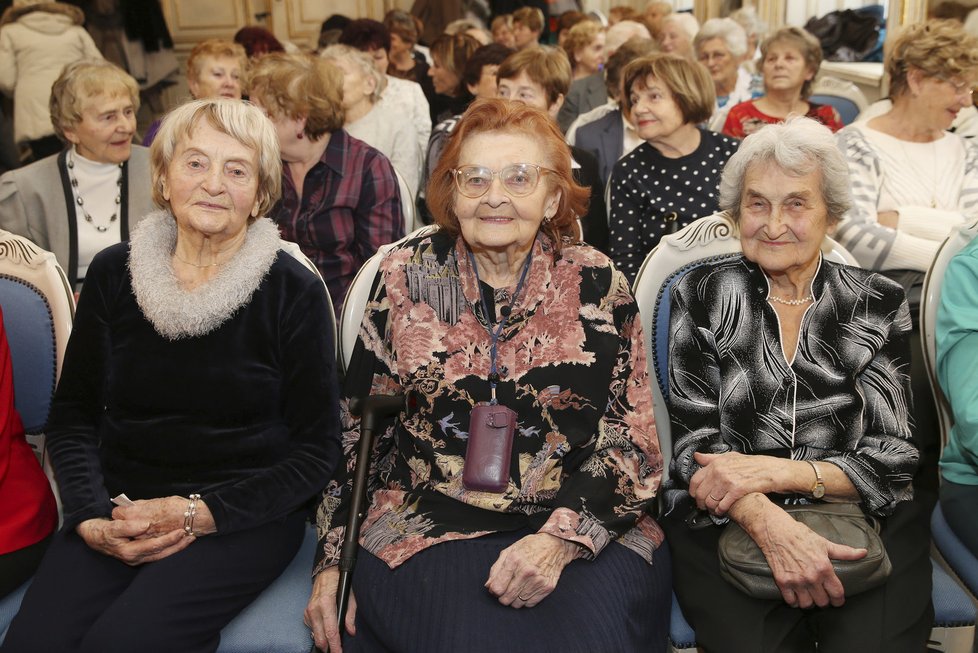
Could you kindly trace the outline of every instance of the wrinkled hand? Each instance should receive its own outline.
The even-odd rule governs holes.
[[[867,550],[834,543],[817,534],[808,527],[794,519],[778,506],[768,503],[769,507],[751,519],[749,524],[742,524],[764,553],[785,602],[790,606],[802,608],[834,606],[839,607],[845,603],[844,589],[832,566],[831,560],[859,560],[867,554]]]
[[[545,533],[538,533],[524,537],[502,551],[491,569],[485,586],[502,604],[516,608],[536,606],[554,590],[564,568],[582,552],[578,545]]]
[[[689,491],[699,508],[719,517],[724,516],[737,501],[748,494],[755,492],[763,494],[782,490],[779,480],[785,461],[777,458],[761,455],[747,455],[736,452],[729,452],[721,454],[711,454],[695,452],[694,459],[702,467],[691,476]]]
[[[320,649],[332,653],[342,653],[341,636],[337,621],[337,591],[339,576],[339,567],[329,567],[318,574],[315,579],[311,596],[304,613],[304,623],[311,629],[316,646]],[[355,619],[357,608],[356,598],[351,589],[345,620],[346,631],[351,635],[355,635]]]
[[[76,527],[76,531],[89,547],[101,553],[118,559],[128,565],[135,566],[162,559],[187,547],[196,539],[186,535],[181,528],[154,536],[147,535],[151,523],[144,520],[124,520],[90,519],[81,523]]]
[[[189,503],[188,497],[170,496],[152,499],[134,501],[132,506],[120,506],[113,509],[112,518],[116,520],[148,522],[149,526],[141,537],[156,537],[175,530],[184,531],[184,515]],[[194,521],[194,531],[196,535],[210,534],[216,531],[211,513],[202,500],[198,500],[196,507],[197,511]]]

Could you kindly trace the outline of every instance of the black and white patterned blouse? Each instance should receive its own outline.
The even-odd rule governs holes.
[[[739,141],[701,128],[700,146],[689,155],[674,159],[666,157],[648,143],[644,143],[615,163],[609,182],[609,249],[611,258],[632,284],[646,256],[667,232],[668,225],[675,220],[677,230],[697,219],[718,212],[717,188],[722,169],[739,145]]]
[[[782,348],[778,316],[767,300],[770,284],[759,267],[742,256],[730,260],[692,270],[673,288],[670,319],[669,400],[674,452],[670,470],[672,490],[668,493],[670,505],[683,497],[697,466],[693,452],[721,453],[731,451],[803,460],[823,460],[841,467],[858,491],[863,509],[874,515],[888,515],[898,502],[912,498],[911,480],[918,464],[918,450],[911,438],[909,359],[910,312],[901,287],[877,273],[822,260],[811,287],[815,300],[803,317],[795,358],[789,365]]]

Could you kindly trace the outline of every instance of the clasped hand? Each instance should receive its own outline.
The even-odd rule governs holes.
[[[807,526],[793,519],[787,512],[763,498],[767,505],[764,510],[742,518],[741,524],[758,544],[768,563],[785,602],[790,606],[803,608],[832,606],[839,607],[845,603],[844,587],[833,569],[832,560],[859,560],[867,554],[867,550],[834,543],[817,534]]]
[[[502,551],[490,571],[484,587],[504,605],[519,608],[536,606],[553,591],[564,567],[579,555],[581,550],[578,545],[544,533],[538,533],[524,537]],[[314,581],[312,593],[304,615],[304,621],[311,630],[317,647],[335,653],[342,653],[340,628],[337,622],[336,601],[339,573],[338,567],[330,567],[319,573]],[[355,635],[355,618],[357,607],[356,595],[351,590],[344,626],[349,635]]]
[[[690,480],[689,493],[696,502],[698,508],[719,517],[725,516],[733,505],[744,496],[754,492],[765,494],[783,490],[778,480],[784,461],[773,457],[761,455],[747,455],[736,452],[729,452],[721,454],[711,454],[695,452],[694,459],[702,467],[694,473]]]
[[[161,498],[135,501],[133,506],[115,507],[111,519],[90,519],[79,524],[75,530],[90,548],[115,558],[129,565],[135,566],[162,559],[189,546],[196,538],[184,533],[184,512],[188,501],[185,497],[172,496]]]

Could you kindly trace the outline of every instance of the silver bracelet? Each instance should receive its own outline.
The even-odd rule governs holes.
[[[201,499],[200,494],[191,494],[189,497],[189,503],[184,515],[184,530],[187,536],[197,535],[194,532],[194,522],[197,512],[197,502]]]

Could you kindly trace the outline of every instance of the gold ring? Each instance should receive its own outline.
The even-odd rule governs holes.
[[[719,503],[722,499],[723,498],[718,498],[712,495],[713,494],[708,494],[709,498]]]
[[[529,597],[524,598],[523,596],[518,593],[518,599],[525,602],[527,601]]]

